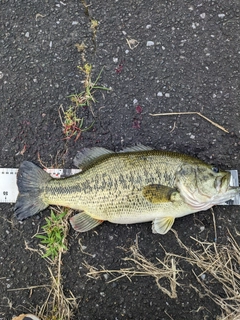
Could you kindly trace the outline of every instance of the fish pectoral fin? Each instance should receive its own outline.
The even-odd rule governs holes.
[[[156,218],[152,223],[152,232],[155,233],[162,234],[162,235],[167,233],[171,228],[175,220],[173,217],[163,217],[161,218]]]
[[[158,184],[152,184],[144,187],[142,191],[143,196],[150,202],[155,204],[160,203],[174,201],[176,200],[176,196],[178,193],[176,190],[167,186],[162,185]]]
[[[79,213],[70,218],[70,222],[74,230],[78,231],[79,232],[85,232],[90,230],[94,228],[103,222],[103,220],[100,220],[93,218],[88,214],[83,211]]]

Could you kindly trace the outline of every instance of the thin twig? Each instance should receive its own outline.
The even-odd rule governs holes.
[[[214,231],[215,237],[214,240],[216,244],[217,241],[217,234],[216,221],[214,211],[212,207],[211,209],[212,217],[213,217]]]
[[[216,123],[211,120],[205,116],[203,115],[199,112],[175,112],[171,113],[163,113],[155,114],[149,113],[150,116],[164,116],[181,115],[191,115],[195,114],[198,115],[204,119],[209,122],[213,125],[217,127],[223,131],[227,133],[229,133],[229,131],[223,127]]]
[[[39,285],[37,286],[33,286],[18,288],[7,289],[7,291],[17,291],[26,290],[30,290],[34,289],[50,287],[50,285]]]

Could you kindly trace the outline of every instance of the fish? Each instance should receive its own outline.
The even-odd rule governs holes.
[[[230,187],[230,173],[219,169],[194,157],[179,153],[154,149],[142,145],[138,145],[116,153],[101,147],[84,148],[77,153],[73,163],[82,170],[73,176],[62,178],[53,178],[41,168],[29,161],[24,161],[20,166],[17,177],[17,184],[19,192],[14,210],[17,220],[23,220],[45,209],[50,205],[56,205],[71,208],[79,212],[69,219],[72,226],[77,232],[86,232],[98,226],[104,221],[120,224],[128,224],[152,222],[152,233],[166,234],[171,228],[176,218],[206,210],[214,206],[225,202],[240,193],[240,187]]]

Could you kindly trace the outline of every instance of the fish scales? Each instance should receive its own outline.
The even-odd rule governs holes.
[[[83,172],[73,177],[66,178],[63,180],[53,180],[49,183],[47,192],[49,201],[53,204],[59,204],[59,196],[61,193],[61,205],[66,206],[70,205],[75,209],[80,209],[87,210],[104,220],[108,220],[117,215],[125,216],[131,212],[152,210],[153,205],[143,198],[141,192],[143,186],[156,183],[173,187],[174,183],[176,167],[180,165],[183,160],[175,162],[176,155],[168,152],[154,151],[147,151],[143,153],[124,154],[110,155],[99,163]],[[51,186],[55,192],[58,185],[58,192],[51,193]],[[161,161],[158,160],[161,154]]]
[[[223,201],[228,200],[239,191],[239,188],[235,189],[229,186],[230,174],[211,166],[196,158],[172,152],[152,150],[142,146],[134,149],[129,149],[124,152],[114,153],[103,148],[96,148],[84,149],[78,155],[78,162],[82,172],[71,177],[60,179],[52,179],[38,167],[29,162],[24,162],[20,167],[17,181],[19,189],[19,194],[15,208],[17,218],[21,220],[42,210],[50,204],[64,206],[77,210],[81,212],[71,218],[72,226],[77,230],[82,232],[90,230],[105,220],[117,223],[133,223],[153,221],[152,232],[164,234],[171,228],[175,218],[206,209]],[[34,204],[28,196],[32,187],[34,195],[39,194]]]

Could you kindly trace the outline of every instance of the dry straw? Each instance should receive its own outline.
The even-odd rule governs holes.
[[[201,117],[212,124],[213,125],[220,129],[221,130],[227,133],[229,133],[229,131],[220,125],[214,122],[199,112],[174,112],[172,113],[163,113],[155,114],[149,113],[150,116],[164,116],[181,115],[194,115],[194,114],[199,116]]]
[[[173,299],[177,297],[177,286],[179,286],[177,279],[182,271],[177,268],[176,261],[183,260],[191,264],[194,268],[199,270],[198,275],[194,270],[193,272],[198,282],[201,286],[203,290],[190,286],[197,291],[200,296],[207,295],[222,309],[222,316],[215,319],[220,320],[240,320],[240,248],[237,242],[228,230],[228,243],[224,245],[214,242],[200,241],[191,237],[195,242],[199,249],[195,250],[185,245],[179,238],[176,231],[172,230],[181,248],[185,249],[186,257],[175,254],[166,252],[163,261],[157,259],[156,263],[150,262],[139,250],[138,243],[130,247],[130,256],[122,259],[130,263],[130,267],[117,270],[111,270],[103,268],[99,270],[85,262],[85,266],[88,270],[87,276],[91,278],[100,278],[101,275],[110,275],[114,278],[108,282],[116,281],[122,277],[126,277],[131,281],[133,276],[150,276],[154,278],[159,289]]]
[[[110,270],[102,268],[102,270],[99,270],[85,262],[84,266],[88,269],[87,276],[91,278],[99,278],[101,274],[109,274],[114,277],[110,282],[116,281],[123,277],[127,277],[131,282],[131,278],[135,276],[150,276],[154,278],[158,287],[162,292],[166,294],[171,298],[177,298],[177,291],[176,289],[178,284],[177,279],[178,275],[182,271],[177,269],[176,264],[176,259],[166,252],[163,261],[157,258],[156,257],[157,262],[153,263],[145,258],[139,250],[138,244],[136,240],[136,244],[131,246],[129,249],[130,253],[130,257],[123,258],[123,260],[128,262],[132,265],[127,268],[122,268],[118,270]],[[162,279],[165,279],[164,283],[168,282],[167,286],[160,283]]]
[[[194,272],[193,272],[197,280],[205,291],[203,293],[208,295],[215,303],[221,307],[222,315],[218,320],[240,320],[240,247],[228,229],[228,243],[225,245],[214,242],[210,242],[200,241],[194,238],[192,238],[200,248],[199,250],[194,250],[186,246],[178,237],[176,231],[173,230],[180,246],[186,250],[187,256],[185,259],[193,266],[197,266],[201,271],[198,275]],[[216,288],[220,289],[221,293]]]

